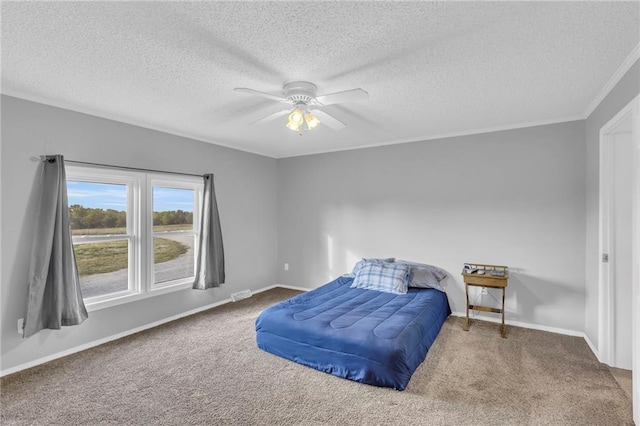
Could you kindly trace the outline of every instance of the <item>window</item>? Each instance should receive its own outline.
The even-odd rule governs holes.
[[[111,183],[83,181],[68,181],[70,223],[72,231],[75,255],[84,298],[100,297],[108,294],[128,291],[131,280],[127,273],[134,262],[132,243],[134,239],[133,228],[128,220],[130,185],[125,180],[117,183],[118,179],[111,179]]]
[[[153,229],[154,285],[163,286],[176,280],[194,277],[195,265],[195,255],[194,257],[196,230],[193,223],[197,223],[198,210],[194,208],[197,193],[192,184],[185,182],[181,183],[154,179],[152,183]]]
[[[196,242],[199,220],[199,208],[203,187],[202,179],[189,176],[135,172],[106,168],[66,165],[70,220],[74,247],[83,296],[88,309],[96,309],[156,294],[190,287],[194,279]]]

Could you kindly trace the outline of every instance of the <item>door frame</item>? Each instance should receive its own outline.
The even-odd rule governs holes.
[[[608,262],[603,261],[602,255],[606,253],[613,259],[613,235],[611,231],[613,206],[611,205],[612,195],[610,191],[613,174],[613,159],[611,153],[613,137],[618,126],[625,120],[630,119],[632,126],[632,142],[634,146],[632,180],[632,282],[632,339],[633,403],[634,421],[640,424],[640,272],[640,118],[640,95],[638,95],[600,129],[599,159],[599,240],[598,295],[599,303],[598,326],[598,356],[600,361],[610,366],[614,359],[613,284],[613,272]]]

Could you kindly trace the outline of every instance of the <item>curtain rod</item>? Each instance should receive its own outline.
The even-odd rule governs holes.
[[[170,174],[188,176],[203,177],[203,175],[188,173],[175,172],[171,171],[166,171],[151,169],[140,168],[121,166],[117,166],[105,164],[89,162],[70,160],[64,159],[64,163],[72,163],[77,164],[97,166],[110,168],[127,170],[158,173],[165,174]],[[42,155],[40,157],[40,161],[47,161],[47,158],[52,156]]]

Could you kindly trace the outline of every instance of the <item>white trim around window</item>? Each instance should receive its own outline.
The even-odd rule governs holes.
[[[155,283],[154,265],[153,188],[166,188],[183,191],[189,194],[193,193],[193,205],[185,205],[185,211],[191,211],[193,216],[193,226],[184,225],[185,229],[170,233],[183,241],[193,240],[193,244],[189,245],[191,252],[189,259],[195,259],[197,232],[199,228],[199,218],[203,189],[203,179],[193,176],[139,172],[121,169],[66,164],[67,182],[73,185],[79,183],[94,183],[120,185],[126,185],[126,231],[122,234],[121,229],[111,234],[73,236],[74,245],[124,240],[128,241],[128,266],[126,274],[120,271],[121,276],[126,275],[127,283],[126,288],[91,296],[85,296],[84,302],[89,312],[154,296],[184,289],[191,288],[194,279],[193,274],[189,277],[187,272],[175,279],[171,278],[161,283]],[[75,204],[74,200],[81,200],[84,194],[75,194],[69,190],[69,204]]]

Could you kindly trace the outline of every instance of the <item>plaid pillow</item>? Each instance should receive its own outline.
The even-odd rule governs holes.
[[[411,278],[411,266],[404,264],[400,264],[384,262],[378,263],[368,263],[362,266],[357,272],[351,287],[378,291],[397,294],[405,294],[408,290],[408,284]]]
[[[348,276],[354,278],[359,270],[365,265],[369,263],[373,263],[394,262],[396,258],[362,258],[361,260],[356,263],[352,271]]]

